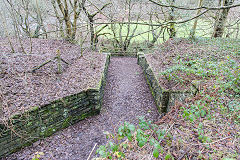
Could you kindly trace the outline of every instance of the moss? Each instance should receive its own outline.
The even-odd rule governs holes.
[[[44,132],[44,137],[48,137],[55,133],[56,132],[56,128],[54,127],[50,128],[46,128],[48,129]]]
[[[62,128],[65,128],[71,125],[71,122],[73,117],[71,116],[67,118],[66,118],[62,124]]]
[[[36,107],[32,107],[30,111],[29,110],[29,114],[31,112],[38,112],[38,111],[40,107],[38,106],[34,106]]]
[[[34,123],[32,121],[27,121],[29,122],[25,125],[30,126]]]
[[[79,118],[79,120],[86,119],[84,118],[88,117],[88,114],[86,113],[84,114],[82,114]]]

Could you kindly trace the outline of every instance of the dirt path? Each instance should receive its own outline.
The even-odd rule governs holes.
[[[127,121],[136,124],[138,123],[137,117],[145,115],[146,119],[157,120],[158,116],[157,110],[141,69],[137,64],[137,58],[119,57],[112,57],[109,69],[107,81],[101,114],[84,120],[57,133],[52,136],[45,139],[46,140],[39,141],[30,146],[6,158],[9,159],[31,159],[36,151],[44,153],[43,159],[54,159],[86,160],[92,149],[95,144],[103,144],[106,140],[103,134],[104,131],[108,131],[112,132],[114,127],[119,126],[122,122]]]

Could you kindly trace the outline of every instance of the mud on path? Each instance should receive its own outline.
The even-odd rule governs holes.
[[[36,142],[31,146],[23,149],[22,150],[7,157],[6,159],[31,159],[35,152],[44,152],[42,159],[55,159],[86,160],[95,144],[101,145],[105,143],[106,139],[103,133],[105,131],[112,132],[114,128],[118,128],[119,125],[126,121],[136,124],[138,123],[138,116],[145,116],[145,118],[153,121],[157,120],[159,116],[153,99],[144,77],[142,69],[137,64],[137,59],[128,57],[112,57],[109,69],[104,95],[102,109],[100,115],[94,116],[86,119],[57,133],[52,136],[40,141]]]

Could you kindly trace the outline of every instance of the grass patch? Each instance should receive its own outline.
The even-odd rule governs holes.
[[[138,43],[142,43],[147,41],[151,41],[153,38],[151,31],[147,32],[152,28],[146,25],[138,25],[136,31],[133,36],[132,42]],[[195,35],[197,37],[211,37],[213,30],[213,22],[208,20],[203,19],[199,19],[198,22]],[[176,37],[181,38],[185,38],[189,37],[194,21],[192,21],[185,23],[176,25],[176,33],[177,33]],[[120,29],[119,25],[116,25],[116,33],[117,33],[115,38],[119,39],[120,35],[121,35],[123,39],[125,38],[128,33],[128,25],[123,25],[123,26],[120,33]],[[100,32],[101,33],[108,33],[105,38],[109,39],[113,39],[115,37],[114,36],[110,27],[107,27]],[[157,39],[159,44],[164,42],[164,38],[165,40],[169,39],[169,36],[167,32],[160,34],[161,38]],[[130,25],[130,30],[129,34],[130,36],[133,32],[133,31],[136,26],[137,25],[134,24]],[[154,27],[156,33],[160,33],[160,28],[156,27]],[[233,33],[229,38],[235,38]],[[236,23],[232,28],[236,28],[237,27]],[[227,32],[225,29],[225,36]]]

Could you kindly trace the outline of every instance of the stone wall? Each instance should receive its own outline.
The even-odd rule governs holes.
[[[105,86],[108,67],[110,60],[110,55],[107,55],[104,72],[102,74],[101,80],[96,88],[90,88],[79,93],[62,98],[40,107],[35,107],[28,111],[14,116],[5,121],[0,121],[0,158],[12,153],[26,146],[30,145],[37,140],[42,139],[51,135],[56,132],[90,116],[95,115],[100,113],[104,91],[104,86]]]
[[[148,84],[154,99],[160,113],[168,112],[171,108],[171,106],[174,106],[176,101],[183,101],[188,97],[196,93],[196,90],[192,89],[187,91],[178,91],[166,90],[161,87],[153,71],[150,63],[148,62],[143,53],[137,53],[138,63],[142,68]]]

